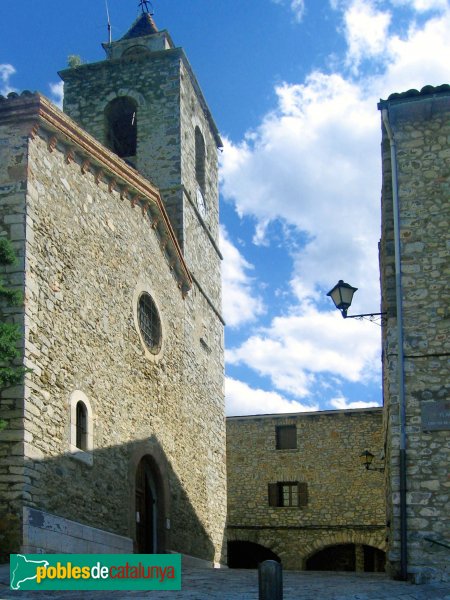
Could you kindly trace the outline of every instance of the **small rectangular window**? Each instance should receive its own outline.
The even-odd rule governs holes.
[[[270,483],[268,486],[269,506],[278,507],[305,507],[308,503],[308,485],[304,482],[278,482],[276,483]]]
[[[297,449],[297,429],[296,425],[284,425],[282,426],[276,426],[276,450],[293,449]]]

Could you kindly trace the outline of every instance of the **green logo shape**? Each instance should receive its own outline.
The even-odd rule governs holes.
[[[18,554],[10,556],[10,585],[12,590],[44,590],[48,591],[69,590],[87,591],[92,590],[181,590],[181,555],[177,554],[57,554]]]

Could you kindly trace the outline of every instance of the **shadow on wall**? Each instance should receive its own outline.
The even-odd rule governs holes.
[[[260,563],[266,560],[274,560],[278,562],[282,562],[279,556],[269,549],[259,544],[246,541],[230,541],[228,544],[228,568],[249,569],[257,569],[259,564]]]
[[[11,458],[9,474],[17,473],[23,467],[24,477],[13,476],[10,485],[0,499],[0,539],[3,562],[9,559],[9,554],[19,551],[22,544],[22,509],[27,506],[79,523],[133,539],[134,552],[178,552],[210,561],[217,560],[213,543],[202,522],[209,520],[206,480],[191,488],[197,510],[193,506],[185,486],[170,462],[156,436],[142,440],[87,452],[79,452],[77,457],[66,455],[44,460],[32,460],[17,456]],[[196,458],[184,455],[183,459],[184,477],[188,481],[195,473]],[[222,547],[221,562],[225,562],[226,548]],[[65,547],[63,552],[72,553],[73,549]]]

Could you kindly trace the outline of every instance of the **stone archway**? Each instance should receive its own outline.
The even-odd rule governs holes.
[[[130,535],[134,540],[135,552],[142,553],[164,553],[168,547],[168,536],[170,525],[170,509],[169,505],[170,499],[166,462],[158,445],[149,442],[135,451],[131,459],[129,475],[130,487]]]
[[[304,570],[331,570],[380,572],[384,571],[385,559],[385,542],[381,538],[381,532],[372,533],[356,532],[338,532],[332,535],[317,540],[306,546],[302,561]]]
[[[310,556],[306,561],[305,570],[320,571],[341,571],[374,572],[384,572],[385,564],[385,552],[371,546],[351,544],[342,544],[327,547]]]

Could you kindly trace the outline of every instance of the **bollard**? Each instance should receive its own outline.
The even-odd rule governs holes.
[[[259,600],[282,600],[283,596],[282,571],[282,564],[273,560],[266,560],[258,565],[259,593]]]

